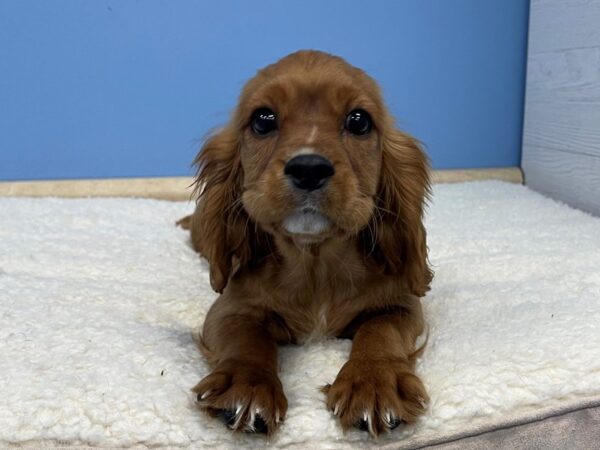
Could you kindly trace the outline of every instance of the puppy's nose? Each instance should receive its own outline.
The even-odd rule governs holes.
[[[330,177],[334,175],[334,168],[331,162],[322,156],[315,154],[305,154],[296,156],[287,162],[285,166],[284,172],[292,181],[297,188],[308,191],[316,190],[322,187]]]

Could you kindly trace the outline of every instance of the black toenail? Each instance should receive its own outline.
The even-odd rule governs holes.
[[[259,415],[258,414],[255,418],[253,426],[256,433],[261,433],[265,434],[268,433],[268,428],[267,424],[263,418]]]
[[[392,430],[398,427],[404,421],[400,420],[402,419],[394,418],[390,423],[389,427],[391,431]]]
[[[230,427],[235,423],[236,415],[236,414],[235,410],[231,409],[220,409],[216,411],[216,416],[226,425]]]
[[[367,420],[361,419],[359,419],[356,423],[355,421],[354,427],[358,429],[363,431],[367,431],[368,429],[368,424]]]

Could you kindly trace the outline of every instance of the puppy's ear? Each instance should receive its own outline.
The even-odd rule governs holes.
[[[208,139],[195,159],[194,164],[197,168],[196,182],[197,205],[191,221],[191,236],[194,249],[208,260],[210,267],[210,279],[212,288],[219,293],[223,291],[232,273],[239,268],[250,263],[260,252],[259,248],[266,236],[254,226],[243,207],[241,197],[242,193],[243,173],[239,149],[240,144],[237,131],[229,127],[218,132]]]
[[[382,164],[377,199],[377,210],[369,227],[364,230],[362,238],[366,252],[375,260],[385,273],[402,276],[410,293],[422,297],[428,289],[433,275],[428,265],[427,254],[426,233],[423,223],[424,206],[430,192],[428,159],[416,140],[408,135],[391,127],[382,137]]]

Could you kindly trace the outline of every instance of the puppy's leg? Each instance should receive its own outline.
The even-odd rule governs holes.
[[[272,433],[284,417],[287,409],[287,402],[277,372],[277,345],[268,331],[263,319],[248,307],[247,311],[233,300],[220,297],[215,303],[209,312],[204,326],[201,345],[205,354],[213,367],[213,371],[192,389],[196,392],[199,405],[213,415],[221,417],[231,429],[242,431]]]
[[[175,224],[185,230],[190,230],[190,229],[192,225],[192,215],[188,215],[178,220]]]
[[[414,372],[415,340],[423,331],[424,323],[419,299],[415,297],[410,299],[410,304],[398,312],[382,314],[368,319],[359,326],[353,338],[353,344],[349,360],[342,368],[333,384],[324,388],[327,398],[327,406],[339,419],[344,430],[353,426],[369,431],[374,437],[383,431],[389,431],[403,422],[412,423],[424,412],[428,399],[424,386]]]
[[[194,220],[197,214],[202,214],[197,206],[195,212],[176,221],[175,225],[180,227],[185,230],[189,230],[192,246],[197,253],[203,255],[203,237],[205,234],[201,227],[202,222],[199,220]]]

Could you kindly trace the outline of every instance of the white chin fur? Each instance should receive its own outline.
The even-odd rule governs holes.
[[[283,220],[283,227],[289,234],[314,235],[318,235],[328,230],[331,224],[330,220],[324,215],[315,211],[305,211],[299,210],[292,213]]]

